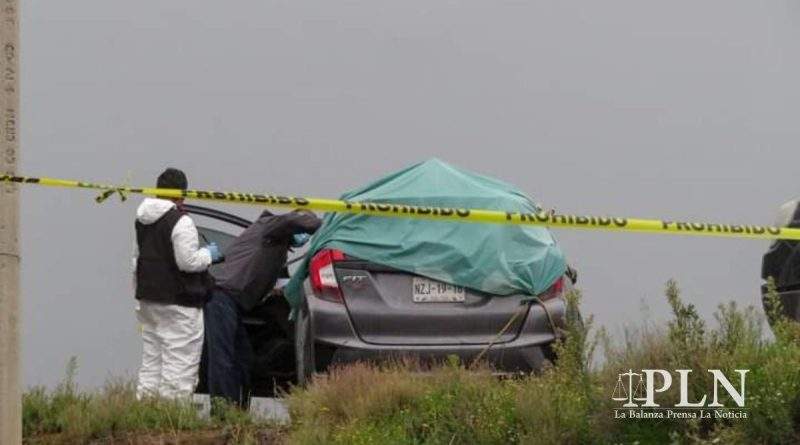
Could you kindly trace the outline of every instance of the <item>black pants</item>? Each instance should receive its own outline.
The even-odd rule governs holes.
[[[205,337],[204,350],[206,361],[207,388],[212,401],[218,397],[246,408],[248,403],[250,388],[250,369],[252,357],[252,350],[242,318],[241,310],[233,298],[221,290],[215,288],[204,308]]]

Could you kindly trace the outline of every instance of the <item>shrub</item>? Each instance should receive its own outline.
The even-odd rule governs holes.
[[[288,435],[292,444],[488,444],[529,443],[554,444],[637,443],[800,443],[800,325],[782,316],[779,299],[771,283],[766,299],[775,339],[764,339],[762,315],[753,307],[741,308],[732,303],[718,306],[715,326],[706,325],[693,305],[685,303],[675,282],[668,282],[664,291],[673,315],[664,327],[650,324],[628,327],[621,342],[614,342],[603,330],[595,330],[591,316],[582,321],[575,310],[581,298],[579,293],[570,294],[566,334],[554,347],[558,362],[536,374],[506,378],[495,377],[485,363],[467,367],[454,357],[436,367],[409,360],[378,364],[360,363],[332,369],[328,374],[316,376],[308,387],[295,389],[287,396],[292,422]],[[228,406],[214,421],[201,419],[192,405],[156,399],[136,401],[132,382],[113,379],[98,391],[80,392],[74,382],[78,362],[71,359],[63,382],[52,391],[37,386],[23,394],[23,431],[27,442],[43,438],[50,443],[81,443],[131,437],[136,434],[163,434],[171,437],[214,430],[228,443],[255,443],[276,426],[256,422],[246,414]],[[746,397],[747,419],[698,419],[694,420],[614,419],[611,393],[621,371],[645,369],[692,369],[689,387],[689,400],[697,400],[714,388],[708,369],[719,369],[731,376],[735,369],[746,369]],[[678,402],[678,385],[674,384],[668,392],[659,395],[659,403],[666,405]],[[595,362],[594,355],[598,343],[603,345],[604,360]],[[727,393],[721,401],[731,407]]]
[[[584,323],[578,317],[570,317],[566,336],[555,347],[558,363],[537,374],[511,379],[496,379],[484,368],[474,373],[457,363],[421,370],[418,364],[396,363],[385,365],[358,364],[336,370],[327,376],[319,376],[305,389],[297,389],[288,396],[293,420],[290,436],[294,444],[338,443],[497,444],[514,443],[571,444],[606,443],[787,443],[800,441],[800,330],[797,324],[779,316],[774,325],[775,341],[766,341],[763,335],[763,318],[753,307],[741,308],[732,303],[721,305],[715,313],[716,326],[708,327],[693,305],[684,302],[675,281],[669,281],[664,291],[673,316],[663,328],[648,324],[628,328],[621,344],[615,344],[602,330],[594,331],[591,316]],[[733,420],[721,419],[673,420],[640,419],[614,420],[611,392],[621,371],[645,369],[693,369],[689,382],[689,400],[696,400],[712,390],[713,380],[706,370],[719,368],[729,376],[736,369],[749,369],[746,379],[748,419]],[[679,401],[678,385],[674,385],[659,401],[665,405]],[[605,360],[594,366],[593,353],[600,342],[604,345]],[[580,293],[568,296],[571,308],[579,303]],[[731,400],[723,398],[722,402],[731,407]]]

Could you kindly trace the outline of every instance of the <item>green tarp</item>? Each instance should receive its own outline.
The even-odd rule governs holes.
[[[307,265],[314,253],[324,248],[338,249],[352,256],[449,283],[499,295],[538,294],[547,289],[566,269],[564,256],[547,228],[525,226],[380,217],[329,212],[323,219],[323,225],[313,238],[306,258],[293,275],[286,288],[286,296],[292,306],[297,307],[302,297],[301,286],[308,273]],[[504,182],[457,168],[437,159],[432,159],[394,173],[363,187],[343,194],[341,200],[523,212],[536,212],[540,208],[533,200],[514,187]]]

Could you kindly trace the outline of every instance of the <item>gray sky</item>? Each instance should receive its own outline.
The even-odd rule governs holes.
[[[23,2],[23,145],[21,173],[91,180],[149,185],[166,164],[184,168],[194,187],[331,197],[381,175],[433,156],[514,183],[547,206],[563,212],[743,223],[771,223],[778,206],[800,192],[796,166],[800,116],[799,7],[788,1],[618,1],[460,2],[454,1],[275,2],[44,0]],[[79,357],[79,383],[98,386],[110,375],[133,375],[141,353],[130,284],[130,261],[135,203],[95,205],[92,193],[25,188],[22,209],[24,383],[56,384],[70,355]],[[580,272],[585,310],[613,332],[640,318],[643,300],[655,319],[666,316],[662,285],[673,276],[707,318],[722,301],[758,304],[760,258],[767,244],[763,241],[557,231],[566,254]],[[250,217],[259,211],[252,207],[226,207]]]

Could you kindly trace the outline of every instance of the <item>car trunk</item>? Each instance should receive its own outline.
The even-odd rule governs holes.
[[[519,333],[527,313],[517,317],[502,336],[496,337],[517,311],[521,310],[521,296],[494,297],[488,294],[457,287],[386,267],[359,260],[347,260],[336,263],[336,275],[352,324],[360,338],[367,343],[390,345],[404,345],[485,344],[494,340],[498,343],[512,341]]]

